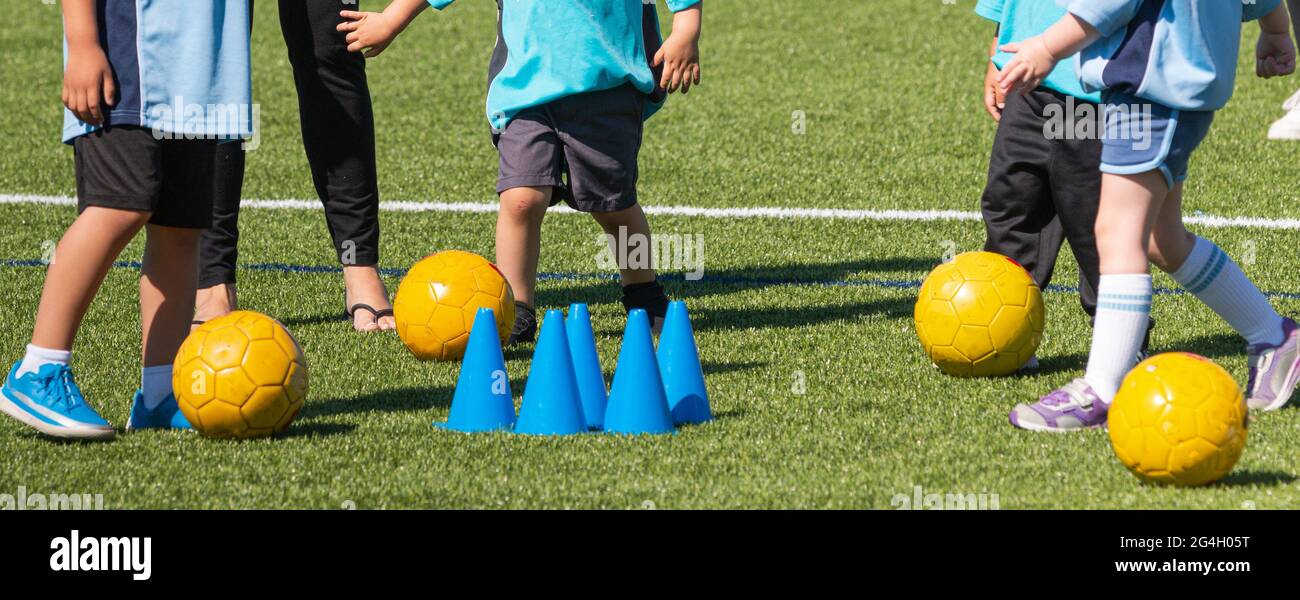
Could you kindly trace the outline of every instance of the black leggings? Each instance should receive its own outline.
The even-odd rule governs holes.
[[[346,51],[345,34],[336,31],[342,9],[360,10],[357,4],[322,0],[279,0],[280,22],[294,76],[298,97],[302,136],[315,187],[325,209],[327,225],[339,260],[344,265],[372,266],[378,264],[379,221],[373,114],[363,56]],[[203,234],[200,245],[200,288],[234,283],[238,249],[238,215],[246,160],[240,144],[223,144],[217,159],[217,193],[214,203],[213,226]]]

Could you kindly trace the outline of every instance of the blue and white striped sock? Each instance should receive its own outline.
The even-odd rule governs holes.
[[[1181,268],[1171,275],[1180,285],[1193,294],[1229,323],[1250,344],[1262,344],[1277,345],[1283,341],[1282,318],[1269,303],[1267,299],[1225,252],[1212,242],[1198,237],[1192,250]]]
[[[1152,296],[1152,277],[1148,274],[1103,275],[1099,279],[1098,304],[1089,359],[1085,379],[1101,399],[1107,403],[1112,401],[1124,377],[1134,366],[1147,330]]]

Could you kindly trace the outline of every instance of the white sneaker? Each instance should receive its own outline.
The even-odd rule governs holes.
[[[1275,140],[1300,140],[1300,91],[1296,91],[1283,105],[1283,109],[1289,113],[1271,125],[1268,134],[1268,139]]]

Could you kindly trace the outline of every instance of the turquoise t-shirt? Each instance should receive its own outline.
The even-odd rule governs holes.
[[[610,89],[629,83],[646,94],[654,93],[656,83],[647,59],[647,45],[658,42],[659,33],[654,0],[506,0],[502,5],[498,45],[487,100],[487,117],[494,131],[501,131],[522,110],[580,93]],[[677,13],[697,4],[702,0],[665,0],[669,9]],[[455,0],[427,0],[434,8],[443,9]],[[648,103],[647,117],[658,107],[658,103]],[[504,59],[504,63],[496,64],[498,58]]]
[[[975,9],[975,13],[1000,25],[998,45],[1021,41],[1040,34],[1066,15],[1066,8],[1054,0],[979,0]],[[1100,93],[1085,91],[1077,74],[1075,59],[1062,60],[1041,85],[1059,92],[1095,103],[1100,101]],[[999,69],[1004,68],[1014,55],[999,52],[991,59]]]

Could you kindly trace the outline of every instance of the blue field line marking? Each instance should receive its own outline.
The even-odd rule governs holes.
[[[786,286],[835,287],[864,287],[903,290],[919,289],[921,280],[898,280],[878,279],[856,280],[832,279],[794,279],[712,276],[706,276],[698,282],[705,283],[754,287]],[[322,265],[295,265],[283,263],[251,263],[239,266],[241,270],[278,273],[311,274],[341,273],[342,267]],[[545,272],[537,274],[540,281],[616,281],[619,275],[611,273]],[[47,262],[36,259],[3,259],[0,265],[7,268],[28,268],[45,267]],[[1265,295],[1271,298],[1291,300],[1300,300],[1300,293],[1272,291],[1264,291]],[[1046,288],[1045,292],[1077,294],[1078,287],[1052,284]],[[1187,291],[1177,288],[1154,288],[1153,295],[1185,295]],[[115,268],[139,269],[143,265],[137,261],[119,261],[114,263]],[[406,269],[384,268],[379,270],[384,276],[401,277],[406,274]],[[685,281],[684,275],[675,273],[662,273],[660,279],[670,281]]]

